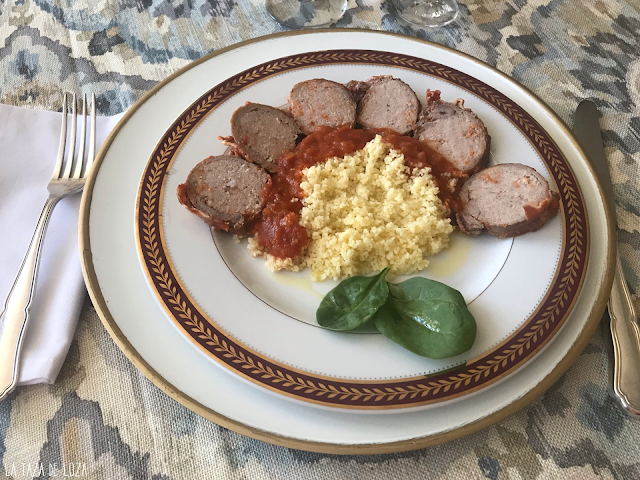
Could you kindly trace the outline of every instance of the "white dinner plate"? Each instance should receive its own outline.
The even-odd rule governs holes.
[[[523,365],[553,337],[569,314],[585,277],[589,243],[589,231],[583,199],[571,168],[546,131],[512,99],[480,80],[447,64],[403,54],[368,50],[340,49],[301,53],[264,61],[215,84],[175,119],[151,154],[141,177],[135,218],[140,259],[152,289],[171,320],[204,352],[224,367],[255,384],[294,399],[337,408],[388,410],[430,405],[484,389]],[[262,259],[252,258],[245,244],[226,232],[216,232],[212,241],[208,226],[178,202],[177,189],[198,162],[212,155],[223,154],[227,148],[216,137],[230,135],[230,119],[235,109],[250,102],[281,106],[295,83],[319,77],[345,84],[350,80],[364,80],[381,74],[403,79],[425,101],[426,90],[440,91],[445,100],[460,98],[483,120],[491,136],[491,156],[495,163],[517,162],[533,167],[545,177],[560,196],[560,213],[535,232],[515,238],[499,239],[486,234],[475,238],[456,232],[451,247],[433,257],[433,265],[418,273],[453,286],[463,294],[479,329],[471,349],[457,357],[435,360],[414,355],[376,332],[358,335],[319,329],[314,315],[324,294],[337,285],[337,281],[311,282],[309,269],[297,273],[269,272]]]
[[[484,64],[446,48],[402,36],[362,31],[333,30],[280,34],[219,51],[170,77],[138,102],[122,120],[101,151],[83,198],[81,236],[85,277],[97,311],[122,349],[150,378],[184,404],[230,428],[276,443],[324,451],[384,451],[414,448],[468,432],[500,417],[547,388],[583,347],[602,312],[611,283],[612,225],[605,212],[599,186],[581,151],[563,124],[528,91]],[[318,298],[331,284],[314,287],[304,279],[305,272],[276,281],[259,259],[250,258],[244,246],[216,233],[216,249],[205,225],[178,204],[173,191],[197,161],[224,150],[215,137],[228,134],[229,114],[246,100],[280,106],[292,84],[302,79],[321,77],[342,81],[367,78],[374,74],[391,74],[408,82],[422,98],[424,88],[441,89],[445,100],[461,97],[485,121],[492,137],[492,154],[496,163],[516,162],[534,165],[561,195],[561,214],[536,233],[505,241],[489,238],[457,240],[450,256],[459,264],[424,274],[451,284],[462,291],[480,327],[474,350],[450,361],[433,361],[404,352],[378,334],[336,334],[311,325]],[[333,407],[358,408],[360,413],[291,403],[288,398]],[[460,261],[464,241],[477,252]],[[394,415],[363,413],[372,408],[395,411]],[[235,374],[228,376],[217,363]],[[148,275],[140,267],[139,252]]]

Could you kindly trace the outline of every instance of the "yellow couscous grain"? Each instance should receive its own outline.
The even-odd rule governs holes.
[[[409,175],[402,155],[383,142],[379,135],[362,149],[342,158],[333,158],[302,171],[306,179],[300,184],[304,194],[300,223],[308,230],[311,240],[304,255],[296,259],[279,259],[263,253],[253,238],[249,243],[249,249],[254,256],[267,256],[267,266],[274,271],[281,269],[299,270],[307,266],[311,268],[311,276],[314,281],[321,281],[327,278],[337,279],[377,271],[389,266],[392,274],[408,274],[424,269],[428,264],[427,257],[438,252],[447,246],[452,227],[445,208],[437,195],[438,190],[429,168],[417,169]]]

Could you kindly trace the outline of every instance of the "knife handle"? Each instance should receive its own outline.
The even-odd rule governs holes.
[[[613,392],[622,407],[631,415],[640,415],[640,330],[635,311],[627,285],[623,275],[619,255],[616,259],[616,270],[610,298],[608,305],[609,315],[611,320],[610,326],[614,350],[614,361]]]

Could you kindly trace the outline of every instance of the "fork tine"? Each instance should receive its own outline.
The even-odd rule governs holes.
[[[75,165],[72,178],[76,179],[81,177],[80,176],[84,162],[84,154],[86,139],[86,104],[87,98],[86,94],[83,95],[82,110],[82,117],[81,130],[79,144],[78,156]]]
[[[54,169],[52,179],[57,179],[59,178],[64,156],[65,147],[66,139],[67,115],[67,95],[65,92],[63,95],[62,119],[60,139],[59,150],[58,155]]]
[[[96,101],[95,94],[92,94],[91,99],[91,125],[89,147],[85,169],[83,175],[85,176],[88,174],[93,162],[95,156],[96,138]]]
[[[72,118],[70,138],[69,152],[67,156],[67,161],[65,162],[65,166],[64,171],[61,177],[63,179],[68,179],[70,176],[71,168],[73,163],[75,151],[76,135],[77,124],[76,111],[76,94],[74,93],[72,97]]]

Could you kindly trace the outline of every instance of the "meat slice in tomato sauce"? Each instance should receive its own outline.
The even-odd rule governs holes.
[[[389,144],[404,155],[404,164],[411,169],[431,167],[431,173],[434,177],[439,189],[438,195],[449,212],[457,212],[461,207],[459,200],[459,193],[462,186],[463,180],[467,178],[467,174],[461,172],[442,155],[425,143],[413,137],[399,135],[392,131],[388,130],[382,133],[382,138],[384,142]]]

